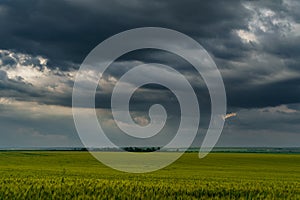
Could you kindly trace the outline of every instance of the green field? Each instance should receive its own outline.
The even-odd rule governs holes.
[[[300,154],[261,154],[239,153],[212,153],[200,160],[195,153],[187,153],[173,164],[161,170],[152,173],[140,174],[132,174],[115,171],[103,165],[96,160],[87,152],[73,152],[64,151],[60,152],[50,151],[46,152],[36,151],[19,152],[1,151],[0,156],[0,199],[300,199]]]

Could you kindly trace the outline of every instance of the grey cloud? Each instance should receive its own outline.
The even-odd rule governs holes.
[[[59,1],[31,0],[30,2],[18,1],[2,1],[1,5],[6,7],[7,12],[1,18],[0,23],[1,27],[6,27],[4,31],[3,28],[0,33],[2,39],[1,44],[2,48],[13,49],[31,54],[38,53],[50,58],[50,61],[55,62],[58,60],[63,60],[77,62],[81,62],[84,57],[93,47],[106,38],[123,30],[144,26],[160,26],[175,29],[196,37],[222,37],[230,32],[231,29],[236,29],[245,27],[247,11],[241,4],[234,1],[230,2],[220,1],[205,2],[193,1],[184,2],[178,1],[166,2],[154,1],[150,2],[144,1],[124,5],[121,1],[86,1],[82,2],[78,1]],[[60,66],[64,68],[67,66]]]
[[[2,82],[6,82],[7,80],[7,73],[5,71],[1,70],[0,71],[0,79]]]
[[[220,146],[255,146],[266,147],[264,146],[273,147],[275,146],[280,147],[294,147],[298,146],[298,142],[300,138],[299,129],[299,124],[296,122],[299,121],[300,115],[299,104],[292,104],[288,105],[281,105],[284,107],[286,106],[286,109],[295,109],[295,112],[290,113],[279,111],[281,110],[279,106],[275,107],[269,107],[265,109],[243,109],[238,111],[237,116],[227,121],[224,128],[223,133],[218,144]]]
[[[254,98],[250,104],[241,99],[240,106],[263,106],[268,105],[269,98],[265,99],[266,93],[276,87],[276,83],[272,84],[267,83],[254,87],[249,83],[258,77],[270,75],[277,70],[276,64],[272,63],[267,71],[260,66],[266,64],[249,60],[250,55],[269,54],[284,60],[286,67],[297,72],[297,65],[299,61],[299,38],[295,34],[288,37],[281,34],[288,32],[291,23],[297,19],[293,6],[289,6],[281,1],[211,1],[207,2],[191,1],[186,2],[176,1],[168,2],[155,1],[149,2],[145,1],[133,2],[124,4],[120,1],[57,1],[31,0],[30,2],[16,1],[2,1],[1,5],[6,9],[0,20],[0,25],[7,28],[0,30],[0,38],[1,48],[8,49],[14,49],[19,52],[26,52],[33,56],[42,55],[49,59],[48,67],[58,67],[62,70],[68,70],[72,68],[78,68],[78,65],[92,48],[109,36],[131,28],[146,26],[160,26],[177,30],[187,34],[201,43],[215,59],[220,69],[228,69],[235,75],[234,77],[223,75],[228,93],[229,105],[235,106],[239,103],[237,98],[241,92],[256,95],[260,99]],[[190,74],[195,73],[185,62],[173,58],[167,53],[151,51],[147,51],[142,54],[134,54],[128,57],[124,57],[119,61],[135,61],[146,62],[151,61],[167,63],[180,70]],[[253,6],[264,24],[269,27],[272,33],[255,32],[259,40],[259,44],[243,42],[236,34],[236,30],[249,30],[249,24],[256,12],[247,9],[247,4]],[[287,26],[280,24],[274,24],[271,17],[264,17],[262,8],[274,11],[277,18],[288,20]],[[289,92],[283,89],[281,94],[274,98],[279,100],[283,96],[291,98],[283,101],[287,103],[297,102],[295,95],[285,93]],[[4,57],[1,61],[13,67],[14,61],[8,57]],[[243,65],[253,65],[251,75],[244,72]],[[119,69],[110,71],[114,76],[119,77],[124,71]],[[241,63],[232,69],[232,60]],[[239,90],[235,89],[235,84],[239,84]],[[71,102],[65,102],[66,106]],[[271,106],[277,102],[271,102]],[[66,100],[71,99],[67,96]]]
[[[67,74],[78,68],[86,55],[98,44],[107,38],[122,31],[137,27],[154,26],[169,28],[180,31],[192,37],[204,46],[215,61],[222,73],[227,93],[229,112],[241,112],[243,114],[228,120],[223,139],[219,145],[231,144],[236,136],[236,145],[243,144],[243,134],[254,143],[261,144],[258,137],[260,133],[266,136],[267,132],[274,132],[277,138],[267,144],[273,144],[284,139],[284,134],[288,134],[292,135],[299,130],[298,124],[299,114],[276,113],[272,115],[266,111],[262,114],[265,118],[257,121],[258,108],[287,104],[297,110],[300,99],[300,48],[299,27],[300,19],[299,10],[300,6],[299,2],[290,0],[262,1],[162,1],[132,1],[124,3],[123,1],[98,1],[94,0],[80,1],[54,0],[50,1],[42,0],[15,1],[3,0],[0,4],[0,49],[8,50],[14,54],[0,53],[0,89],[1,97],[12,97],[20,101],[31,101],[49,105],[71,106],[71,91],[73,83],[73,77]],[[111,76],[118,79],[128,70],[138,64],[152,62],[162,63],[173,67],[188,77],[195,89],[205,118],[201,127],[205,129],[208,123],[207,115],[210,111],[210,103],[208,91],[203,81],[189,63],[173,54],[167,52],[148,50],[130,53],[119,58],[109,69],[106,73],[107,77]],[[178,113],[178,103],[172,94],[164,88],[156,85],[147,85],[137,92],[132,100],[131,109],[135,112],[141,112],[147,115],[147,109],[154,103],[163,103],[175,118]],[[47,68],[51,70],[51,76],[55,77],[54,83],[45,84],[41,87],[29,83],[20,75],[13,78],[8,77],[8,69],[16,69],[18,64],[26,66],[33,65],[42,72],[43,68],[38,56],[48,59]],[[46,119],[34,122],[26,121],[21,117],[20,126],[30,132],[29,126],[36,127],[37,133],[45,133],[52,135],[63,130],[64,125],[71,126],[69,121],[65,124],[49,120],[53,124],[59,123],[58,128],[52,131],[47,131]],[[96,96],[96,107],[110,109],[110,83],[98,88]],[[12,133],[13,125],[13,118],[8,119],[2,116],[3,125],[8,124],[5,131]],[[253,38],[243,39],[237,34],[237,30],[243,30]],[[19,59],[18,54],[27,54],[29,59]],[[272,11],[275,15],[266,16],[266,11]],[[60,85],[65,86],[58,92]],[[254,133],[251,140],[251,129]],[[46,81],[42,78],[39,83]],[[165,95],[156,95],[161,92]],[[65,130],[70,133],[74,130]],[[248,9],[249,4],[253,9]],[[288,140],[286,144],[292,141]]]
[[[1,128],[0,135],[0,147],[58,147],[73,146],[78,147],[82,146],[81,142],[76,134],[76,131],[74,126],[72,116],[61,116],[57,115],[55,110],[48,110],[48,114],[42,114],[37,111],[28,111],[7,106],[8,105],[0,105],[1,114],[0,115],[0,124]],[[26,103],[24,106],[28,106]]]

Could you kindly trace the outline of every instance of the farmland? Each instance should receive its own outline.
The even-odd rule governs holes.
[[[121,172],[111,169],[98,162],[87,152],[63,151],[1,151],[0,156],[0,199],[81,199],[300,199],[300,154],[232,153],[212,153],[203,159],[198,159],[197,153],[187,153],[173,164],[165,168],[155,172],[143,174],[133,174]]]

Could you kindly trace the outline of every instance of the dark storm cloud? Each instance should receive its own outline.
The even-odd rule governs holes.
[[[2,129],[0,133],[0,146],[38,146],[80,145],[79,139],[74,135],[75,129],[72,120],[70,108],[72,103],[72,89],[75,71],[88,53],[97,45],[110,36],[129,29],[149,26],[170,28],[184,33],[196,40],[209,52],[220,70],[223,77],[227,94],[228,112],[237,112],[237,116],[226,120],[225,128],[219,146],[240,146],[247,145],[260,146],[271,145],[297,146],[299,140],[300,86],[300,2],[291,0],[249,1],[222,0],[204,1],[193,0],[155,1],[87,0],[26,0],[1,0],[0,5],[0,121]],[[120,57],[106,72],[96,94],[96,107],[104,110],[100,117],[112,119],[110,111],[110,94],[115,83],[110,79],[117,79],[134,66],[145,63],[161,63],[173,67],[187,77],[197,93],[201,110],[200,133],[202,139],[209,123],[210,101],[208,91],[202,79],[193,67],[183,59],[171,53],[150,49],[143,51],[136,51]],[[176,127],[178,120],[179,106],[174,95],[165,88],[157,85],[147,85],[137,91],[131,100],[130,108],[134,115],[148,116],[149,107],[155,103],[164,104],[170,117],[168,129]],[[61,109],[68,109],[68,115],[56,115]],[[40,108],[36,110],[22,111],[23,106]],[[11,96],[15,101],[10,107],[6,104]],[[115,135],[112,126],[108,122],[107,129]],[[199,147],[201,139],[195,141]],[[59,105],[57,109],[49,105]],[[46,63],[40,58],[47,59]],[[58,138],[61,142],[56,144]],[[40,116],[34,119],[34,115]],[[48,111],[45,115],[44,110]]]
[[[181,1],[133,1],[129,2],[117,1],[100,1],[90,0],[84,1],[38,0],[20,1],[22,0],[11,1],[5,0],[0,3],[0,38],[0,48],[28,54],[34,58],[29,60],[34,66],[39,66],[38,62],[33,59],[37,56],[43,56],[48,59],[47,67],[53,69],[57,67],[61,70],[53,72],[58,76],[64,71],[77,68],[87,54],[99,43],[110,36],[128,29],[147,26],[159,26],[173,29],[183,32],[200,42],[208,51],[216,62],[223,76],[227,93],[229,107],[244,107],[248,108],[270,106],[274,106],[287,103],[299,103],[299,79],[295,77],[282,77],[277,80],[275,74],[290,72],[299,73],[300,53],[299,49],[300,43],[299,36],[291,31],[295,23],[299,22],[298,8],[300,7],[296,1]],[[169,53],[158,51],[148,51],[134,54],[120,58],[116,68],[112,67],[108,74],[118,78],[126,71],[133,62],[155,62],[168,64],[191,78],[198,94],[205,92],[206,88],[196,84],[202,81],[194,77],[198,76],[189,64]],[[43,103],[71,106],[71,94],[68,90],[64,95],[51,93],[51,95],[39,88],[24,84],[22,79],[18,80],[9,80],[2,74],[6,81],[1,83],[1,95],[16,96],[21,99],[30,99]],[[102,100],[96,103],[97,107],[106,108],[110,107],[110,95],[101,91],[97,96]],[[257,41],[245,41],[237,34],[237,30],[248,31]],[[1,56],[2,64],[13,67],[18,63],[9,56]],[[150,89],[160,90],[161,88],[147,86]],[[254,56],[267,55],[258,59]],[[275,76],[272,82],[266,80]],[[143,101],[140,97],[135,103]],[[252,83],[260,80],[259,84]],[[72,87],[72,80],[68,85]],[[272,11],[271,15],[265,14]],[[146,96],[144,100],[148,101]]]
[[[51,1],[41,0],[30,0],[28,1],[2,1],[0,4],[3,7],[0,20],[0,37],[1,48],[7,49],[11,49],[35,55],[36,54],[43,55],[49,58],[51,62],[55,63],[61,61],[80,63],[90,50],[100,42],[112,35],[131,28],[147,26],[159,26],[176,29],[197,38],[226,38],[232,29],[246,28],[247,10],[239,3],[235,1],[212,1],[208,2],[190,1],[185,2],[179,1],[162,2],[160,1],[135,1],[125,3],[121,1],[65,1],[55,0]],[[61,68],[67,68],[68,66],[62,65]]]
[[[300,77],[298,78],[290,79],[262,85],[263,86],[250,86],[245,89],[243,88],[233,88],[232,90],[228,89],[227,92],[228,101],[230,102],[231,106],[238,107],[251,108],[260,107],[275,106],[283,104],[291,104],[295,103],[300,102]]]

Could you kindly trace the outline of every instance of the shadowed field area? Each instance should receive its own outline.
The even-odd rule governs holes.
[[[72,198],[79,199],[300,199],[300,154],[219,153],[212,153],[203,159],[198,159],[197,153],[186,153],[181,158],[171,165],[161,170],[152,173],[140,174],[134,174],[119,172],[102,165],[87,152],[49,151],[31,151],[23,152],[1,151],[0,156],[0,199],[68,199]]]

